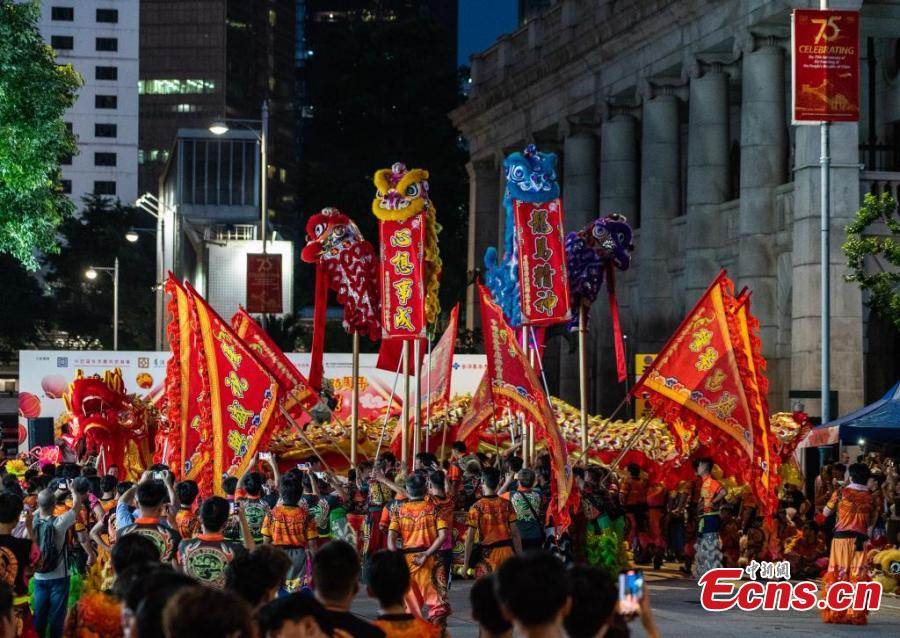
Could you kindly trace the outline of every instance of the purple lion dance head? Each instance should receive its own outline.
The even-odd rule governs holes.
[[[631,259],[633,231],[624,216],[617,214],[611,214],[595,220],[579,231],[567,233],[565,245],[570,286],[570,301],[573,311],[569,326],[570,331],[578,328],[578,309],[583,305],[588,307],[594,303],[604,282],[605,275],[613,276],[613,268],[624,271],[629,268]]]

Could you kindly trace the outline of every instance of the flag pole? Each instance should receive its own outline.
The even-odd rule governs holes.
[[[421,341],[417,338],[413,343],[413,365],[414,375],[416,380],[414,390],[414,402],[415,412],[413,418],[413,438],[412,453],[414,458],[419,454],[420,450],[421,420],[421,387],[420,383],[421,377],[421,366],[420,362],[421,346]]]
[[[625,447],[620,453],[609,467],[609,473],[611,474],[629,451],[633,448],[638,438],[643,432],[653,417],[653,413],[651,410],[643,420],[640,425],[629,439]]]
[[[331,471],[329,464],[324,459],[302,429],[284,407],[280,402],[279,404],[279,408],[282,414],[293,427],[303,442],[311,449],[313,453],[322,463],[326,470]]]
[[[432,359],[432,340],[429,335],[428,342],[428,366],[426,370],[426,394],[427,400],[425,406],[425,420],[424,451],[429,453],[429,442],[431,431],[431,417],[430,408],[432,401],[431,377]],[[452,356],[451,363],[452,365]]]
[[[532,462],[528,442],[528,427],[527,423],[523,419],[521,423],[523,428],[522,435],[522,455],[525,466],[529,466]],[[527,361],[531,362],[530,353],[530,349],[528,339],[528,335],[529,327],[524,324],[521,326],[522,332],[522,341],[521,345],[524,357]]]
[[[396,394],[397,380],[398,382],[402,364],[402,359],[398,364],[385,412],[385,416],[376,448],[376,454],[373,463],[377,465],[377,462],[380,455],[380,451],[382,446],[387,425],[388,424],[394,398]]]
[[[359,366],[360,344],[358,331],[354,331],[352,337],[352,390],[351,421],[350,436],[351,442],[349,459],[351,467],[356,468],[357,464],[358,433],[359,429]]]
[[[401,431],[402,435],[401,444],[401,462],[404,476],[408,472],[409,450],[409,409],[410,387],[409,352],[409,341],[404,340],[402,346],[402,365],[404,381],[403,390],[403,397],[401,415]]]
[[[578,311],[579,361],[580,401],[581,438],[582,458],[587,457],[588,445],[588,412],[587,408],[588,394],[587,365],[587,334],[585,305],[580,305]]]

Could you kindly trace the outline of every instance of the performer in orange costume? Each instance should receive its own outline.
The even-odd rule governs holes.
[[[655,569],[660,569],[665,554],[666,544],[663,523],[666,512],[666,505],[667,491],[665,485],[661,484],[648,486],[646,494],[647,516],[647,524],[648,530],[645,545],[649,551],[652,547],[653,564]]]
[[[623,505],[627,514],[628,528],[625,535],[632,549],[640,542],[639,534],[646,531],[648,480],[641,476],[641,468],[635,463],[630,463],[627,467],[628,475],[622,483],[620,492]]]
[[[868,537],[868,530],[874,523],[878,515],[875,499],[866,486],[871,472],[866,465],[857,463],[849,466],[850,484],[834,492],[823,511],[824,518],[836,513],[837,518],[827,571],[823,579],[823,592],[838,581],[848,581],[852,583],[869,580],[863,547]],[[827,609],[822,610],[822,620],[827,623],[863,625],[867,623],[867,610],[858,611],[851,608],[843,611]]]
[[[719,508],[725,496],[725,490],[721,483],[715,479],[710,474],[713,464],[710,459],[702,459],[697,462],[697,476],[701,478],[698,508],[699,521],[695,551],[695,575],[699,577],[714,568],[721,568],[723,560],[721,540],[719,534],[720,522]]]
[[[481,556],[474,567],[476,579],[497,570],[501,564],[513,555],[513,551],[521,553],[521,540],[516,522],[516,513],[509,501],[496,496],[496,491],[499,486],[500,474],[496,468],[488,467],[482,471],[482,491],[484,495],[470,509],[468,515],[468,530],[465,546],[465,565],[470,566],[476,531],[480,540]]]
[[[422,473],[414,473],[407,478],[404,486],[408,498],[399,503],[392,513],[388,534],[388,550],[397,551],[400,544],[410,571],[411,585],[406,601],[411,612],[421,617],[423,605],[427,607],[427,617],[429,621],[444,624],[450,612],[447,590],[447,583],[444,568],[437,555],[449,532],[446,520],[440,516],[432,503],[425,500],[426,478]]]

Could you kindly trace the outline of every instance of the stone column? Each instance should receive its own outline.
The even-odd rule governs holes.
[[[639,169],[638,150],[636,142],[637,124],[635,118],[626,114],[618,114],[604,121],[601,128],[599,213],[603,215],[614,213],[624,214],[634,224],[638,207],[638,173]]]
[[[672,220],[678,215],[680,194],[679,119],[679,103],[671,87],[661,87],[655,90],[659,95],[644,100],[642,118],[640,227],[640,240],[636,246],[640,288],[640,307],[633,310],[638,314],[638,344],[642,352],[655,352],[665,344],[677,320],[673,311],[672,285],[669,270],[672,242],[670,237]]]
[[[688,308],[700,297],[721,267],[716,258],[716,248],[724,242],[724,226],[719,217],[719,205],[730,198],[729,147],[729,110],[728,89],[729,77],[718,64],[708,65],[698,61],[696,72],[690,81],[689,118],[687,149],[687,190],[686,194],[687,214],[685,245],[685,301]]]
[[[563,156],[564,160],[562,190],[566,232],[577,231],[597,217],[597,175],[596,138],[591,131],[577,131],[565,137]],[[574,405],[579,405],[579,377],[577,348],[573,349],[569,345],[577,342],[577,333],[571,333],[568,340],[560,340],[559,397]]]
[[[466,166],[469,177],[469,213],[467,269],[471,272],[476,269],[484,269],[484,253],[488,246],[498,246],[498,224],[497,219],[500,203],[498,199],[499,189],[499,172],[494,157],[470,161]],[[476,291],[474,286],[468,286],[466,296],[466,329],[472,329],[480,324],[480,312],[475,303]]]
[[[785,104],[785,53],[783,48],[770,41],[757,50],[744,50],[741,73],[742,77],[740,187],[740,204],[737,228],[738,239],[737,272],[733,274],[738,289],[746,285],[752,292],[752,309],[759,321],[764,356],[769,360],[769,380],[773,393],[786,382],[779,373],[775,347],[778,336],[778,316],[776,304],[776,222],[775,189],[787,180],[787,128]]]
[[[863,339],[864,319],[861,293],[856,284],[846,283],[847,263],[840,247],[846,239],[845,228],[852,220],[860,202],[858,135],[858,123],[836,123],[831,125],[830,139],[831,171],[830,218],[831,376],[831,389],[838,392],[839,414],[831,414],[832,418],[859,409],[864,403],[864,346]],[[819,391],[821,385],[821,313],[820,300],[821,278],[820,235],[820,126],[796,126],[793,223],[792,278],[792,319],[790,365],[790,389]],[[819,415],[819,401],[806,401],[809,413]]]

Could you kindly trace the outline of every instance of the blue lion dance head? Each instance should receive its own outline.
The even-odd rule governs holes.
[[[557,154],[539,152],[534,144],[529,144],[523,151],[510,154],[505,159],[503,164],[507,180],[504,202],[505,216],[504,257],[500,261],[496,247],[489,247],[485,253],[485,284],[491,291],[494,300],[502,309],[511,327],[518,328],[522,322],[519,292],[518,252],[515,237],[514,200],[536,203],[546,202],[560,197],[560,188],[557,179]]]

